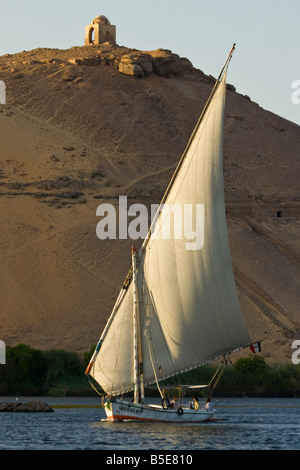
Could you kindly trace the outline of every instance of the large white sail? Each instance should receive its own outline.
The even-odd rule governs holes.
[[[223,172],[223,123],[226,88],[226,69],[186,151],[175,178],[164,199],[164,204],[139,255],[137,276],[144,383],[149,383],[197,366],[251,343],[239,304],[233,273],[228,239],[224,197]],[[107,394],[118,395],[134,388],[133,340],[133,286],[132,281],[127,289],[122,291],[91,363],[90,373]],[[175,224],[170,223],[168,208],[175,211]]]

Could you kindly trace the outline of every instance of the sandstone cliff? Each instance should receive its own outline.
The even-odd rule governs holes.
[[[214,79],[195,69],[190,62],[169,51],[141,51],[105,44],[101,46],[74,47],[68,50],[40,49],[0,57],[0,79],[6,82],[8,104],[0,106],[0,199],[1,221],[0,250],[1,263],[0,278],[0,338],[10,345],[22,342],[41,349],[56,347],[77,351],[87,351],[97,341],[130,265],[131,240],[108,240],[102,243],[96,236],[96,209],[100,202],[108,201],[117,204],[118,195],[127,195],[131,202],[158,203],[177,163],[212,87]],[[263,352],[269,361],[290,361],[292,340],[300,339],[299,286],[299,164],[300,130],[299,126],[263,109],[248,97],[237,93],[232,85],[228,85],[224,139],[224,176],[229,233],[234,267],[240,300],[251,333],[254,338],[263,338]]]

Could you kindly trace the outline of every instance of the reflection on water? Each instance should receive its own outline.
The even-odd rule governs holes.
[[[193,450],[200,449],[245,450],[282,449],[299,450],[300,420],[300,399],[221,399],[215,400],[217,415],[221,420],[216,422],[176,424],[132,422],[106,422],[104,410],[99,408],[55,408],[54,413],[1,413],[0,418],[1,422],[0,449],[78,449],[127,450],[143,449],[154,450]],[[64,404],[99,405],[99,398],[43,398],[49,405]],[[12,401],[3,397],[0,401]],[[24,402],[30,399],[19,399]]]

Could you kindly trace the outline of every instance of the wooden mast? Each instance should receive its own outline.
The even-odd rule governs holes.
[[[131,255],[132,253],[132,263],[133,285],[133,332],[134,366],[134,403],[138,403],[139,401],[144,399],[144,389],[143,374],[142,351],[141,343],[140,322],[139,299],[138,293],[137,272],[137,255],[136,250],[134,246],[132,246]]]

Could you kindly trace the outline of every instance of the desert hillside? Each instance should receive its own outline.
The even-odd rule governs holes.
[[[75,47],[68,50],[40,49],[0,57],[0,79],[6,83],[7,103],[0,106],[0,201],[1,223],[0,248],[1,267],[0,274],[0,339],[11,345],[22,342],[41,349],[60,348],[79,352],[89,350],[97,341],[111,310],[130,265],[131,240],[99,240],[96,236],[96,206],[106,201],[117,204],[119,195],[127,195],[129,204],[136,202],[150,204],[159,202],[213,85],[213,78],[195,69],[188,60],[164,50],[144,52],[106,44],[100,46]],[[254,339],[263,339],[262,351],[268,361],[290,361],[292,342],[300,338],[299,285],[299,196],[299,173],[300,127],[264,109],[227,85],[224,140],[224,175],[228,223],[234,270],[241,304],[251,334]]]

